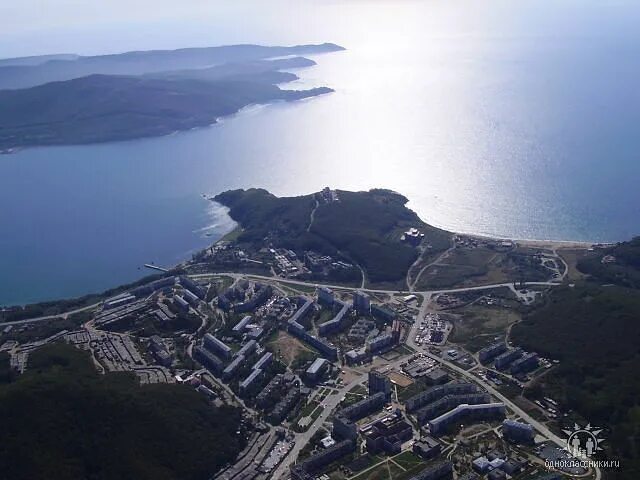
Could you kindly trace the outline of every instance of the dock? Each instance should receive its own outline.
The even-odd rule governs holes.
[[[167,272],[170,270],[151,264],[147,264],[149,263],[145,264],[144,263],[144,267],[155,270],[163,272]]]

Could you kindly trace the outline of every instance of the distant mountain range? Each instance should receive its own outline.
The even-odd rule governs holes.
[[[116,54],[94,56],[50,55],[0,60],[0,90],[30,87],[54,81],[61,81],[96,74],[123,75],[141,75],[147,73],[174,70],[203,68],[230,62],[241,63],[276,57],[306,55],[339,51],[345,48],[329,43],[317,45],[301,45],[289,47],[275,46],[239,45],[171,50],[136,51]]]
[[[91,57],[56,55],[0,60],[0,150],[7,151],[30,146],[92,143],[155,136],[212,124],[219,118],[236,112],[247,105],[266,103],[277,100],[290,101],[332,92],[325,87],[297,91],[281,89],[278,85],[299,78],[294,74],[283,70],[314,66],[316,62],[298,55],[338,51],[344,48],[332,44],[270,47],[250,45],[126,53]]]

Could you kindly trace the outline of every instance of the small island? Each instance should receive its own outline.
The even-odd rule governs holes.
[[[41,64],[33,57],[25,64],[0,64],[0,153],[11,153],[21,148],[37,146],[82,144],[126,140],[164,135],[214,124],[219,118],[234,114],[246,106],[281,101],[293,101],[329,93],[334,91],[326,86],[304,90],[286,90],[278,86],[299,78],[288,70],[312,67],[316,62],[300,55],[335,52],[344,49],[334,44],[321,44],[290,47],[266,47],[247,45],[166,51],[135,52],[94,57],[43,57]]]

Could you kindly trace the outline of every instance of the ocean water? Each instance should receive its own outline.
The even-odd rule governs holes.
[[[543,2],[535,1],[445,2],[381,1],[276,2],[253,13],[228,7],[216,15],[194,14],[189,32],[171,37],[168,20],[148,27],[147,45],[124,33],[115,40],[115,50],[245,42],[285,44],[333,41],[349,50],[315,57],[319,65],[298,72],[302,79],[287,88],[330,85],[336,93],[299,102],[250,107],[212,127],[159,138],[98,145],[26,149],[16,154],[0,156],[0,306],[73,296],[108,288],[150,273],[142,264],[173,265],[212,242],[233,225],[221,208],[201,197],[231,188],[261,186],[281,195],[305,194],[328,186],[345,189],[389,188],[402,192],[425,221],[455,231],[513,238],[595,241],[619,241],[640,233],[640,28],[638,2]],[[113,31],[102,25],[91,38],[97,51]],[[55,51],[72,51],[64,37],[53,37]],[[243,29],[227,27],[243,15]]]

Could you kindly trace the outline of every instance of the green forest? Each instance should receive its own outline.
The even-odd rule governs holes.
[[[180,385],[139,385],[135,376],[127,373],[97,374],[88,353],[59,342],[45,346],[30,354],[27,373],[17,376],[8,369],[8,356],[0,357],[0,462],[3,478],[15,480],[27,479],[74,480],[146,479],[163,480],[207,480],[224,465],[233,460],[244,446],[244,433],[240,429],[241,411],[230,407],[215,408],[193,388]]]
[[[230,216],[242,225],[243,231],[237,239],[240,243],[249,243],[258,248],[272,243],[278,247],[289,248],[299,253],[305,250],[312,250],[331,255],[339,254],[349,261],[355,262],[362,267],[370,283],[395,282],[404,279],[410,265],[418,258],[419,250],[401,241],[402,230],[418,226],[426,235],[426,240],[432,247],[432,253],[446,249],[450,244],[450,233],[427,225],[411,210],[406,207],[407,200],[404,196],[388,190],[372,190],[365,192],[338,191],[339,201],[325,203],[320,201],[311,221],[311,214],[317,204],[314,195],[294,197],[277,197],[263,189],[249,189],[228,191],[216,196],[215,200],[230,208]]]
[[[579,264],[579,268],[590,275],[587,281],[552,289],[544,305],[527,315],[522,323],[515,325],[512,331],[512,339],[517,344],[561,362],[544,379],[549,391],[567,408],[575,411],[588,422],[607,429],[606,456],[620,460],[622,470],[610,473],[610,478],[640,478],[640,358],[640,285],[634,279],[640,278],[640,241],[635,239],[594,254]],[[617,263],[603,264],[600,259],[605,255],[614,255]]]

